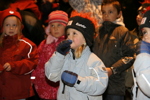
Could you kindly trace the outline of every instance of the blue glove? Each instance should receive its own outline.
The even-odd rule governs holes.
[[[62,82],[66,85],[72,87],[73,87],[77,80],[78,75],[76,73],[68,71],[69,70],[66,70],[62,73],[61,78]]]
[[[56,50],[58,50],[56,51],[63,55],[65,55],[69,52],[70,48],[70,44],[72,43],[72,40],[67,40],[63,41],[58,45]]]

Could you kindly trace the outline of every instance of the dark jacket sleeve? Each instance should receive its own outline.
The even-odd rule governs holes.
[[[134,45],[131,35],[129,32],[130,31],[126,31],[125,33],[122,32],[124,31],[120,32],[124,34],[122,35],[121,39],[122,37],[121,41],[122,39],[121,44],[121,54],[122,58],[113,64],[112,67],[115,67],[118,74],[119,73],[120,73],[131,67],[134,61],[134,51],[135,53]]]

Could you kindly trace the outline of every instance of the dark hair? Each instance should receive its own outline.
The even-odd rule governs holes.
[[[120,13],[121,9],[121,3],[120,5],[119,1],[115,0],[103,0],[101,7],[108,4],[112,4],[117,10],[118,13]]]

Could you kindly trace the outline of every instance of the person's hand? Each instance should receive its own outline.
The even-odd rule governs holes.
[[[11,65],[9,63],[5,63],[3,67],[6,71],[10,71],[11,69]]]
[[[62,73],[61,78],[62,82],[66,85],[72,87],[73,87],[77,80],[78,75],[76,73],[66,70]]]
[[[107,72],[108,72],[108,76],[111,76],[113,73],[111,69],[110,68],[106,68]]]
[[[56,51],[63,55],[65,55],[69,52],[70,48],[70,44],[72,43],[72,40],[67,40],[63,41],[58,45],[56,50],[58,50]]]

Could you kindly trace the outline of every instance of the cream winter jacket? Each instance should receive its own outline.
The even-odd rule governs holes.
[[[133,95],[133,100],[150,100],[150,54],[146,53],[140,53],[139,56],[138,54],[134,63],[134,69],[133,74],[134,80]]]
[[[93,53],[91,53],[91,52],[88,46],[87,46],[82,53],[81,57],[77,59],[73,59],[73,56],[71,51],[65,56],[64,56],[57,52],[55,52],[51,58],[45,65],[45,73],[48,79],[55,82],[60,81],[60,85],[57,98],[59,100],[102,100],[102,96],[101,96],[104,92],[107,86],[108,82],[108,77],[107,73],[105,69],[105,66],[101,60]],[[77,82],[74,86],[75,87],[70,87],[66,85],[65,88],[64,94],[62,93],[63,89],[63,85],[64,86],[61,80],[61,75],[64,70],[68,70],[78,74],[78,80],[82,81],[78,84]]]

